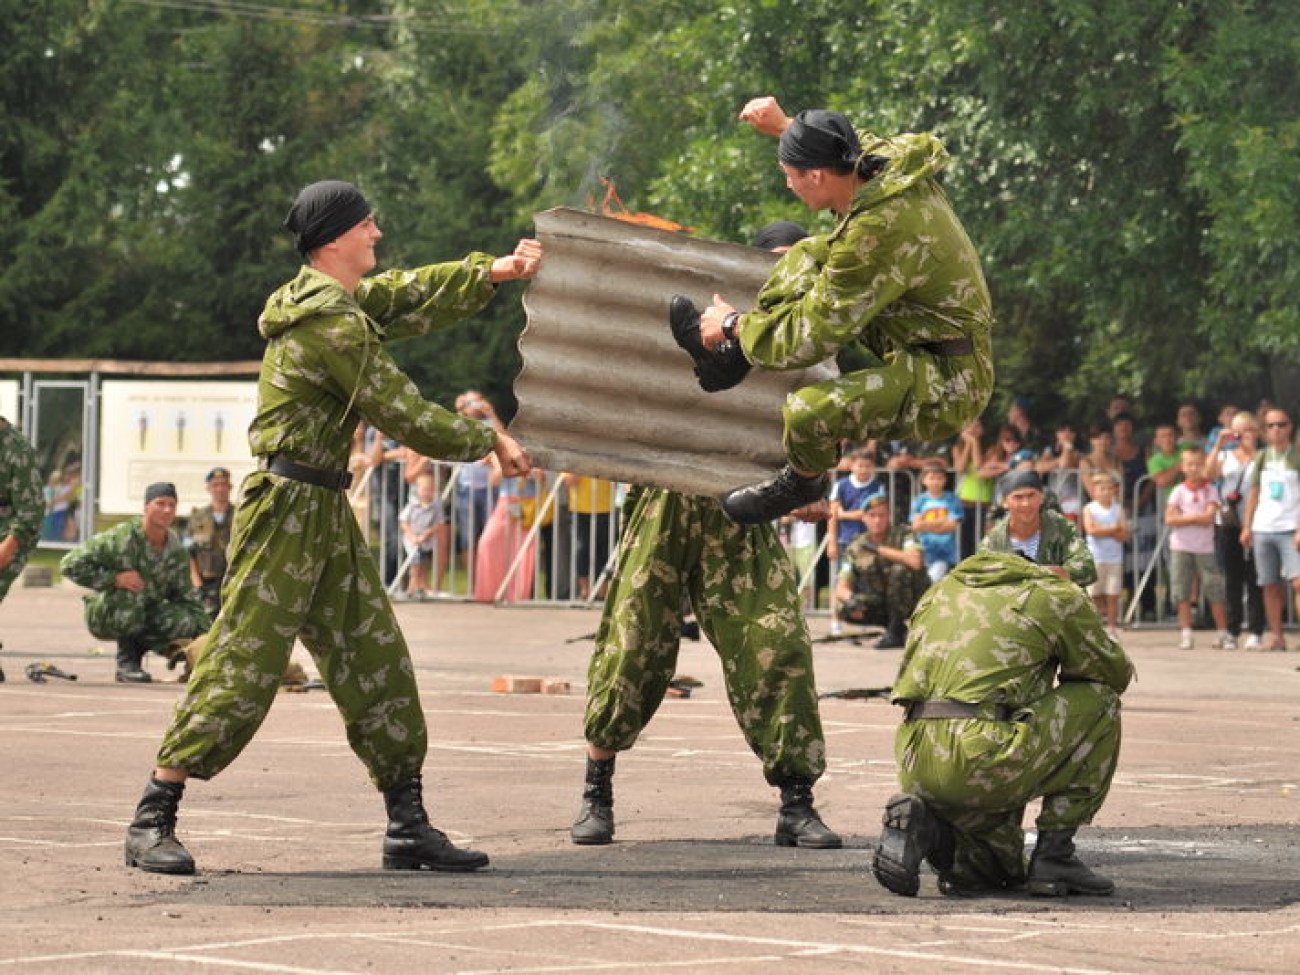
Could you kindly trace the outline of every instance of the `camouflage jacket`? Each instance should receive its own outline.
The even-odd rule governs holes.
[[[874,592],[883,592],[886,588],[886,577],[892,567],[903,564],[881,556],[866,546],[867,533],[862,532],[849,544],[844,553],[846,567],[841,574],[841,579],[851,582],[855,594],[868,594]],[[910,528],[903,525],[891,525],[884,546],[905,551],[920,551],[921,547]],[[924,570],[911,570],[919,573],[928,585]]]
[[[1123,693],[1134,675],[1132,664],[1122,648],[1108,637],[1092,601],[1078,586],[1015,554],[985,551],[966,559],[922,597],[912,618],[907,645],[893,692],[893,701],[948,700],[1027,707],[1046,694],[1060,681],[1094,681]]]
[[[1041,518],[1041,533],[1036,560],[1039,565],[1063,567],[1073,582],[1084,588],[1097,580],[1096,566],[1085,540],[1070,520],[1055,511],[1043,508]],[[981,544],[981,551],[1012,552],[1009,533],[1009,518],[1003,517],[991,528]]]
[[[169,530],[166,544],[161,556],[156,556],[143,531],[141,518],[137,516],[93,537],[64,556],[60,564],[62,574],[78,585],[103,593],[115,589],[115,577],[123,571],[134,570],[143,578],[145,587],[141,595],[147,601],[193,604],[200,614],[204,613],[200,597],[191,584],[188,552],[174,533]]]
[[[39,539],[44,512],[43,484],[35,451],[17,428],[0,416],[0,540],[11,534],[17,539],[20,551],[30,549]]]
[[[340,470],[347,468],[352,434],[362,417],[386,435],[424,455],[447,460],[475,460],[487,454],[495,444],[495,432],[473,419],[462,417],[424,399],[383,346],[385,341],[424,334],[469,316],[485,305],[495,292],[489,277],[492,257],[475,253],[458,262],[387,272],[362,280],[354,296],[332,277],[304,265],[295,279],[271,294],[258,321],[259,332],[268,342],[260,373],[257,412],[248,432],[253,455],[281,453],[292,459],[321,468]]]
[[[781,362],[780,368],[802,368],[823,361],[850,342],[859,339],[881,359],[919,344],[967,337],[974,343],[974,355],[937,360],[965,375],[947,378],[986,401],[992,389],[992,305],[977,253],[935,178],[949,162],[943,143],[930,134],[905,134],[884,140],[864,133],[864,150],[890,160],[884,170],[859,188],[848,213],[830,234],[811,237],[794,245],[776,264],[751,311],[741,317],[737,333],[751,362]]]

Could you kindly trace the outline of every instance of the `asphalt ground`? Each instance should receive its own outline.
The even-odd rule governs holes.
[[[432,736],[425,787],[433,820],[456,840],[491,853],[492,867],[474,875],[393,873],[379,870],[383,807],[345,743],[340,720],[324,690],[281,695],[259,736],[235,765],[210,783],[193,782],[182,805],[179,833],[200,864],[195,877],[166,877],[125,869],[122,834],[181,686],[171,682],[136,687],[112,683],[112,647],[87,635],[76,588],[18,588],[0,608],[1,663],[9,680],[0,686],[0,971],[173,973],[190,971],[508,973],[573,972],[1267,972],[1300,972],[1300,655],[1216,651],[1202,632],[1199,650],[1178,652],[1173,630],[1139,630],[1124,635],[1140,677],[1125,699],[1123,753],[1110,801],[1079,837],[1080,855],[1118,884],[1114,897],[1044,900],[1018,894],[984,899],[945,899],[927,874],[918,899],[894,897],[873,881],[868,868],[883,805],[896,786],[891,740],[899,712],[879,699],[824,701],[830,768],[817,788],[817,807],[848,844],[840,851],[782,849],[770,842],[777,804],[728,709],[717,660],[707,643],[684,643],[679,670],[704,682],[688,699],[669,699],[636,749],[620,757],[616,785],[617,842],[607,847],[574,847],[567,836],[581,788],[583,687],[596,610],[504,609],[446,601],[397,607],[414,656]],[[816,664],[822,692],[891,684],[899,654],[845,641],[818,643]],[[490,691],[492,678],[505,673],[570,682],[568,695],[505,695]],[[42,660],[79,678],[30,683],[24,667]]]

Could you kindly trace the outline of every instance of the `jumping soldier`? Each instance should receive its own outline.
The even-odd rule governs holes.
[[[992,309],[979,258],[936,179],[950,158],[942,143],[930,133],[860,138],[845,115],[811,109],[789,119],[773,97],[748,101],[738,117],[761,133],[779,138],[778,159],[791,191],[814,211],[830,209],[840,221],[833,232],[797,243],[775,266],[750,311],[742,314],[718,295],[701,314],[681,295],[670,304],[670,321],[677,342],[692,355],[702,387],[712,391],[736,385],[753,365],[785,371],[815,365],[860,339],[882,364],[805,387],[788,396],[784,409],[787,466],[770,479],[729,492],[723,503],[728,516],[744,524],[771,520],[824,495],[839,441],[878,438],[930,441],[952,436],[985,408],[993,388],[991,344]]]

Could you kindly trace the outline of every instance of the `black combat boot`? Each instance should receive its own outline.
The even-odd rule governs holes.
[[[955,852],[955,842],[948,824],[933,814],[920,797],[908,794],[897,794],[888,801],[882,820],[883,829],[873,860],[873,873],[878,881],[892,892],[902,896],[915,897],[919,891],[920,865],[927,858],[941,873],[951,869]]]
[[[697,382],[705,392],[721,391],[738,385],[750,371],[751,365],[745,358],[737,340],[727,340],[711,351],[703,344],[700,334],[700,314],[690,298],[675,294],[670,302],[669,319],[671,331],[677,344],[692,357]]]
[[[612,777],[614,773],[616,756],[603,760],[592,759],[589,755],[586,760],[586,776],[581,808],[570,830],[572,842],[579,845],[603,845],[611,843],[615,832],[613,805]]]
[[[775,829],[774,842],[776,846],[821,849],[839,849],[843,845],[841,837],[826,826],[813,806],[812,780],[805,778],[795,778],[782,783],[780,787],[782,801]]]
[[[178,806],[185,787],[184,783],[165,782],[151,777],[136,810],[133,821],[128,828],[124,851],[124,864],[147,872],[188,875],[195,873],[195,862],[189,853],[174,835]]]
[[[382,868],[392,870],[426,870],[456,872],[474,871],[488,866],[489,856],[479,851],[455,847],[442,832],[431,826],[422,799],[422,782],[418,775],[383,792],[389,820],[383,844]]]
[[[1112,881],[1095,873],[1075,856],[1074,829],[1041,830],[1029,864],[1028,887],[1030,893],[1040,896],[1062,896],[1074,894],[1105,896],[1113,893],[1114,885]]]
[[[907,630],[906,621],[894,611],[891,605],[887,629],[875,642],[874,647],[881,650],[903,648],[906,644]]]
[[[809,477],[803,476],[787,465],[771,478],[733,490],[722,498],[723,510],[732,521],[741,524],[761,524],[775,520],[802,506],[824,499],[830,481],[825,474]]]
[[[143,644],[133,637],[122,637],[117,640],[116,665],[115,681],[119,682],[136,683],[147,683],[152,681],[150,674],[143,669],[142,662],[146,649]]]

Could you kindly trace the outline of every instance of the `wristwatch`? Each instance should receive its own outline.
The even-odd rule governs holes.
[[[736,339],[736,326],[741,313],[733,311],[725,316],[722,322],[721,330],[725,340],[732,341]]]

